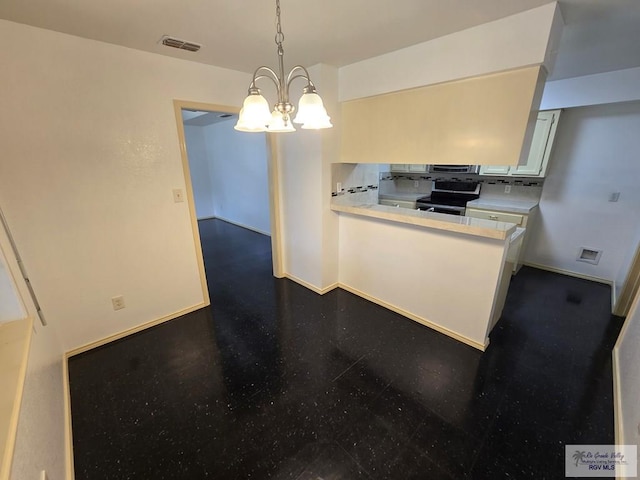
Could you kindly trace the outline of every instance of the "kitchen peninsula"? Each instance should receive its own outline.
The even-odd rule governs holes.
[[[487,348],[489,333],[501,315],[510,281],[513,261],[509,251],[516,224],[406,209],[336,198],[330,208],[339,215],[339,244],[340,286],[345,289],[481,350]]]

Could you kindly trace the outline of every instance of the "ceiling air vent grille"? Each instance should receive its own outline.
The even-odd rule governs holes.
[[[200,51],[201,45],[172,37],[164,35],[161,40],[162,45],[184,50],[195,52]]]

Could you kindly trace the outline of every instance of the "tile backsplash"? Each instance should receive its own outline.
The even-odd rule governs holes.
[[[340,194],[359,193],[364,190],[377,190],[379,183],[379,168],[377,164],[343,164],[337,163],[332,165],[332,195]],[[341,183],[342,192],[338,192],[338,183]]]
[[[393,194],[419,194],[430,195],[433,180],[477,181],[481,183],[481,198],[509,198],[515,200],[538,200],[541,195],[544,179],[538,178],[483,176],[472,174],[441,173],[437,174],[419,173],[403,173],[384,171],[380,171],[382,167],[377,164],[349,164],[337,163],[332,165],[332,201],[338,203],[377,203],[378,195]],[[505,186],[510,186],[510,193],[505,192]],[[338,183],[342,190],[338,192]]]

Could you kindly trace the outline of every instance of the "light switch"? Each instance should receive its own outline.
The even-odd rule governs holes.
[[[184,202],[184,194],[182,189],[173,189],[173,193],[174,203],[177,203]]]
[[[609,202],[618,202],[620,196],[620,192],[614,192],[610,194],[609,198]]]

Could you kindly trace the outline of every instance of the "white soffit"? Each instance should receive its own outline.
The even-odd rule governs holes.
[[[553,58],[549,51],[557,41],[562,26],[561,15],[556,3],[552,3],[531,10],[383,55],[340,68],[340,102],[412,88],[539,64]]]

